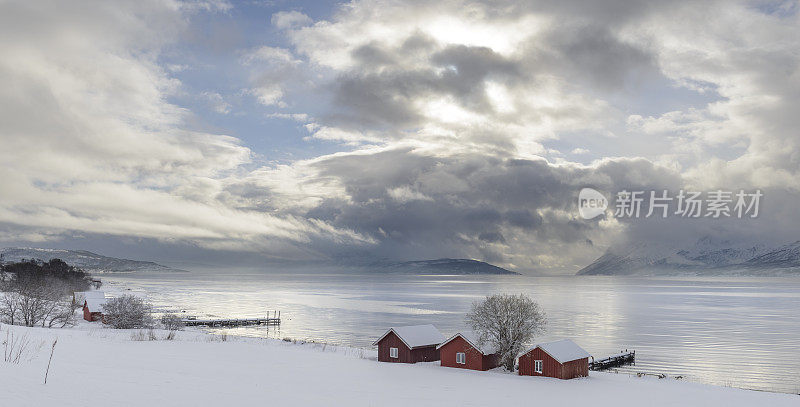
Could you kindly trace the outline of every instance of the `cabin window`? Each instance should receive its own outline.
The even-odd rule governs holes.
[[[541,360],[535,360],[534,363],[534,369],[535,373],[539,373],[541,374],[543,370],[543,361]]]
[[[389,354],[390,358],[398,358],[398,348],[392,347],[389,350]]]
[[[456,353],[456,363],[459,364],[465,364],[466,362],[466,357],[465,353],[459,352],[460,353]]]

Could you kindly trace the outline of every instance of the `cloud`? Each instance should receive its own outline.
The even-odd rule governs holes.
[[[296,11],[281,11],[272,15],[271,20],[272,25],[273,25],[279,29],[289,29],[309,25],[312,21],[312,19],[303,13]]]
[[[198,11],[215,12],[213,11],[226,12],[230,10],[234,7],[230,2],[223,0],[186,0],[179,3],[181,9],[194,12]]]
[[[250,89],[249,88],[248,93],[256,97],[259,103],[266,106],[271,106],[273,105],[281,107],[286,107],[286,104],[281,99],[284,95],[284,93],[280,86],[276,85],[269,85]]]
[[[168,3],[94,4],[91,8],[58,3],[16,3],[2,5],[2,29],[0,73],[4,79],[0,91],[2,139],[0,182],[3,198],[0,204],[0,221],[10,234],[19,229],[21,237],[82,233],[188,242],[205,247],[264,251],[281,256],[300,253],[309,257],[308,249],[299,247],[320,238],[346,244],[365,244],[369,240],[349,231],[338,230],[316,220],[227,206],[217,196],[231,179],[252,161],[253,153],[234,137],[188,129],[193,114],[167,101],[182,85],[168,75],[157,61],[160,50],[187,24],[181,7]],[[230,109],[217,92],[205,92],[203,96],[222,114]]]
[[[476,153],[439,157],[407,149],[390,149],[367,154],[361,153],[341,154],[315,161],[309,168],[316,172],[313,179],[335,179],[344,192],[331,198],[325,197],[307,212],[308,216],[373,237],[379,243],[369,249],[371,255],[406,258],[445,256],[486,258],[504,265],[512,265],[525,269],[571,270],[576,260],[591,261],[597,250],[586,244],[609,245],[616,233],[617,221],[586,222],[578,218],[576,208],[577,192],[588,184],[607,192],[628,188],[651,188],[655,185],[680,186],[680,175],[643,160],[618,159],[599,162],[592,166],[556,166],[542,159],[530,160],[499,158]],[[563,256],[551,256],[556,251]]]
[[[261,104],[267,106],[288,107],[283,100],[287,86],[300,75],[298,71],[298,65],[302,62],[293,55],[291,51],[284,48],[263,46],[246,52],[241,58],[241,63],[252,71],[250,81],[253,87],[244,92],[256,97],[257,101]]]
[[[242,58],[243,64],[250,64],[260,62],[295,65],[301,62],[292,55],[291,51],[284,48],[265,46],[263,46],[246,53]]]
[[[210,107],[216,112],[220,114],[226,114],[230,113],[231,109],[231,105],[225,101],[223,97],[219,93],[206,91],[201,94],[207,101]]]
[[[575,7],[558,3],[487,5],[478,2],[401,5],[379,1],[360,1],[338,11],[329,20],[286,31],[295,51],[336,78],[328,85],[334,102],[324,114],[317,114],[311,130],[320,139],[367,145],[351,154],[317,159],[318,177],[333,178],[344,188],[346,198],[325,199],[309,215],[374,236],[383,255],[406,257],[447,253],[489,259],[521,267],[569,269],[628,233],[653,237],[661,225],[608,220],[592,225],[576,219],[569,203],[580,186],[593,185],[609,192],[624,189],[678,189],[685,186],[745,188],[760,185],[790,184],[792,158],[770,155],[781,162],[760,161],[761,167],[743,178],[744,162],[771,142],[754,137],[765,132],[752,126],[753,116],[773,116],[762,110],[792,106],[774,93],[794,90],[766,83],[771,70],[748,62],[758,60],[756,42],[782,44],[768,55],[777,66],[792,67],[797,44],[778,40],[794,34],[796,15],[785,16],[771,29],[765,21],[779,18],[737,5],[718,5],[724,11],[708,25],[694,3],[677,1],[658,4],[606,2],[600,7],[590,2]],[[568,145],[568,153],[605,157],[585,167],[565,160],[563,152],[551,145]],[[714,226],[677,223],[670,238],[691,236]],[[518,178],[516,172],[528,167],[538,168],[529,181]],[[493,182],[481,182],[472,175],[495,170]],[[522,228],[504,220],[502,208],[515,215]],[[777,83],[793,83],[790,68],[779,75]],[[757,173],[774,173],[772,181],[752,179]],[[736,227],[719,225],[718,233],[735,233]],[[730,45],[730,37],[747,46],[740,49]],[[559,200],[539,201],[552,192]],[[659,99],[664,95],[677,101],[663,104]],[[492,190],[506,185],[504,193],[492,194]],[[778,137],[792,135],[787,126]],[[787,112],[771,119],[791,117]]]
[[[1,6],[0,87],[2,151],[0,237],[17,232],[31,240],[81,233],[141,237],[222,250],[247,250],[294,258],[478,258],[521,270],[574,271],[623,238],[681,241],[707,234],[790,237],[796,225],[787,214],[800,190],[796,107],[800,101],[798,61],[798,14],[789,10],[769,12],[742,4],[684,2],[504,2],[450,1],[436,2],[363,0],[340,6],[318,22],[295,10],[273,13],[271,23],[286,38],[255,40],[237,54],[243,91],[266,117],[296,120],[310,159],[269,162],[270,151],[252,151],[243,140],[199,127],[193,113],[169,101],[184,85],[173,75],[200,68],[177,60],[162,66],[161,55],[179,48],[183,31],[195,29],[192,13],[231,10],[211,3],[96,4],[87,8],[8,3]],[[620,190],[746,188],[761,187],[769,191],[769,210],[754,222],[633,221],[602,217],[587,222],[574,210],[577,191],[588,186],[610,194]],[[224,90],[208,87],[202,97],[218,113],[230,112]],[[597,159],[589,164],[570,162],[571,154]],[[253,132],[285,130],[256,128]]]

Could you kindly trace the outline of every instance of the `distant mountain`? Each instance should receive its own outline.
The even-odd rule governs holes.
[[[89,272],[126,272],[183,271],[148,261],[142,261],[114,258],[82,250],[49,249],[37,248],[2,248],[0,252],[0,261],[4,263],[16,262],[33,259],[47,261],[56,258],[60,259],[68,264]]]
[[[795,268],[800,267],[800,240],[791,244],[760,254],[749,259],[742,264],[750,267],[767,268]]]
[[[640,243],[625,247],[616,247],[608,249],[603,255],[576,273],[580,275],[662,275],[666,274],[729,275],[775,275],[800,274],[800,241],[788,245],[772,248],[761,245],[737,245],[727,241],[705,237],[688,247],[663,246]]]
[[[479,274],[506,275],[517,275],[518,273],[481,261],[466,259],[446,259],[397,262],[379,262],[368,265],[368,268],[385,272],[415,274],[437,274],[441,275],[450,274],[466,275]]]

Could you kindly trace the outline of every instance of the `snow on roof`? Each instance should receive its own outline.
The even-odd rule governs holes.
[[[105,298],[105,293],[102,291],[83,291],[81,292],[73,292],[77,299],[78,298]]]
[[[440,344],[437,348],[438,349],[458,337],[461,337],[468,342],[471,346],[479,351],[485,355],[489,355],[497,352],[495,346],[487,342],[486,342],[481,346],[477,345],[480,343],[478,339],[478,335],[472,332],[459,332]]]
[[[398,327],[392,327],[383,335],[373,343],[373,346],[377,345],[383,338],[391,332],[394,332],[409,348],[413,348],[426,346],[439,345],[445,338],[432,324],[422,325]]]
[[[108,300],[107,298],[87,297],[85,300],[85,306],[88,307],[89,312],[102,312],[102,308]]]
[[[540,344],[539,344],[524,353],[527,353],[536,348],[540,348],[560,363],[564,363],[580,359],[587,358],[591,356],[588,352],[569,339],[564,339],[562,340]]]

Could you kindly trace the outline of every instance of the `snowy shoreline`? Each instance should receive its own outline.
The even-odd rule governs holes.
[[[619,406],[716,405],[731,407],[768,403],[772,406],[797,405],[798,395],[755,391],[620,374],[591,372],[589,378],[561,381],[556,379],[525,377],[507,373],[470,371],[437,366],[438,362],[409,365],[378,363],[373,350],[271,339],[224,336],[191,330],[178,331],[173,340],[166,340],[167,330],[153,330],[156,340],[148,340],[148,331],[107,329],[97,324],[81,323],[75,328],[51,329],[1,325],[0,334],[4,340],[10,331],[17,338],[26,337],[31,344],[18,365],[0,360],[1,405],[26,406],[83,406],[104,405],[137,406],[150,404],[159,406],[236,404],[269,402],[292,406],[325,405],[360,405],[403,406],[411,404],[436,406],[495,405],[528,401],[573,405],[588,403]],[[58,338],[46,386],[43,381],[52,341]]]

